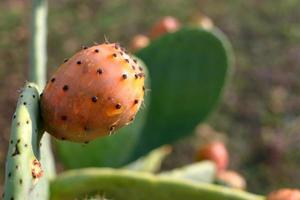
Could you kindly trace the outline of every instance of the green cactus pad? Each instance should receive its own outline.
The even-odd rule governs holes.
[[[263,200],[263,197],[238,190],[228,188],[204,183],[196,183],[186,180],[181,180],[164,177],[160,177],[145,173],[123,170],[105,169],[89,168],[91,169],[73,170],[69,171],[62,174],[51,183],[51,200],[66,200],[81,199],[89,195],[99,195],[108,199],[117,200],[169,200],[184,200],[182,199],[195,200]]]
[[[167,156],[171,153],[172,149],[173,148],[169,145],[165,145],[163,146],[153,150],[146,155],[133,162],[128,164],[129,165],[124,166],[125,169],[137,171],[148,172],[153,172],[151,173],[157,172],[160,168],[162,163],[166,156]]]
[[[232,58],[231,49],[229,43],[222,33],[216,29],[208,30],[190,27],[191,28],[185,28],[174,33],[167,34],[157,40],[154,41],[148,46],[136,54],[147,64],[149,72],[151,76],[151,102],[145,127],[140,138],[139,144],[132,159],[134,160],[143,155],[152,149],[162,145],[171,143],[193,132],[194,127],[200,122],[204,120],[217,104],[220,99],[232,62]]]
[[[190,164],[183,167],[174,169],[169,171],[165,171],[159,174],[160,176],[169,177],[180,179],[185,179],[190,180],[196,182],[201,182],[212,183],[214,180],[216,173],[216,168],[214,163],[210,161],[203,161],[191,164]]]
[[[38,176],[42,175],[41,171],[43,166],[39,168],[40,152],[40,144],[42,133],[39,126],[40,121],[39,110],[39,95],[37,86],[32,83],[27,83],[24,88],[23,88],[18,101],[16,110],[12,120],[11,132],[9,148],[7,155],[4,199],[10,200],[12,199],[16,200],[37,199],[41,200],[48,198],[48,177],[43,177],[38,178],[33,176]]]

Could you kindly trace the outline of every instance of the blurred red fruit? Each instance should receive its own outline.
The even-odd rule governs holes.
[[[300,200],[300,190],[295,189],[291,189],[286,188],[282,189],[275,191],[271,192],[267,197],[267,200]]]
[[[214,141],[206,145],[199,149],[197,156],[197,160],[201,161],[202,160],[210,160],[214,162],[215,162],[218,171],[220,171],[224,170],[228,167],[228,163],[229,157],[228,152],[225,146],[222,142],[218,141]]]
[[[224,183],[230,187],[240,189],[246,189],[246,182],[244,178],[241,175],[234,171],[222,171],[217,174],[217,180],[223,183]]]
[[[145,48],[147,45],[148,47],[148,45],[150,41],[148,37],[144,35],[139,34],[139,35],[134,36],[134,37],[131,42],[130,46],[132,51],[135,52],[140,49]]]
[[[151,39],[154,39],[158,37],[163,35],[163,34],[177,31],[180,27],[180,23],[176,18],[169,16],[167,16],[163,18],[153,25],[152,30],[151,29],[150,35]]]

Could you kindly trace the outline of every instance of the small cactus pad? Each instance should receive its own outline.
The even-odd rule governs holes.
[[[178,168],[174,169],[170,171],[165,171],[159,174],[161,176],[166,177],[170,177],[178,179],[186,179],[195,182],[199,182],[212,183],[214,180],[216,173],[216,167],[214,163],[210,161],[204,161],[200,162],[194,163]]]
[[[113,43],[107,44],[108,43],[94,46],[88,48],[84,48],[69,59],[60,66],[57,71],[50,79],[45,88],[41,102],[42,115],[46,129],[49,133],[59,139],[86,143],[100,136],[104,136],[113,132],[117,129],[132,122],[143,101],[144,93],[144,81],[145,75],[142,68],[136,60],[131,58],[118,44]]]
[[[38,125],[39,123],[39,93],[36,85],[32,83],[27,83],[25,87],[21,91],[15,113],[13,116],[12,121],[9,149],[7,155],[6,169],[5,186],[5,191],[2,199],[9,200],[44,199],[47,194],[48,186],[46,185],[42,188],[36,189],[41,184],[40,180],[43,176],[43,170],[39,160],[40,149],[39,140],[41,137]]]

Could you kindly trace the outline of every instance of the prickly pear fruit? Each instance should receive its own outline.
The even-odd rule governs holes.
[[[131,45],[131,49],[134,53],[135,52],[140,49],[144,48],[149,45],[150,41],[150,40],[147,36],[140,34],[135,36],[134,36],[131,42],[130,47]]]
[[[219,141],[214,141],[210,143],[209,143],[201,148],[199,150],[197,154],[197,160],[201,161],[202,160],[210,160],[214,162],[215,162],[216,166],[219,172],[220,171],[224,170],[228,167],[228,163],[229,157],[228,152],[224,144],[225,143],[223,143]]]
[[[276,191],[271,192],[267,197],[267,200],[299,200],[300,198],[300,190],[295,189],[283,188],[285,189],[281,189]]]
[[[218,182],[220,182],[230,187],[238,189],[242,189],[242,190],[246,189],[246,181],[243,176],[242,176],[238,173],[234,171],[224,170],[226,171],[221,171],[218,173],[216,178]]]
[[[84,48],[62,64],[51,78],[44,89],[41,104],[42,115],[46,131],[52,135],[59,139],[80,142],[88,142],[100,136],[104,136],[129,123],[133,120],[140,107],[143,102],[144,92],[144,80],[145,76],[142,69],[137,60],[133,59],[116,43],[106,44],[96,45],[89,48]]]
[[[155,23],[150,32],[150,36],[153,40],[154,39],[166,33],[174,32],[178,30],[180,27],[180,22],[175,18],[171,16],[167,16],[163,18],[156,23]]]
[[[205,15],[200,13],[196,13],[198,14],[194,14],[191,18],[191,25],[194,25],[202,27],[203,29],[210,30],[214,27],[214,23],[213,23],[212,19]]]

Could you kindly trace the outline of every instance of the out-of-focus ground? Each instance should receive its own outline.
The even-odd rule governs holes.
[[[251,1],[233,0],[226,1],[210,0],[166,0],[162,1],[146,0],[95,0],[91,1],[73,0],[50,0],[48,50],[49,54],[48,65],[50,73],[66,58],[73,54],[80,46],[104,41],[104,35],[110,41],[117,41],[126,46],[134,35],[138,33],[147,33],[151,25],[163,15],[174,15],[185,23],[193,13],[201,12],[211,17],[216,25],[225,32],[231,41],[236,55],[236,65],[229,85],[226,89],[224,97],[217,111],[208,119],[208,124],[216,130],[222,132],[231,154],[231,168],[237,170],[245,176],[248,182],[248,189],[253,192],[264,193],[279,187],[299,187],[300,145],[300,24],[300,1],[296,0],[255,0]],[[10,120],[14,110],[19,88],[23,85],[26,80],[29,63],[30,11],[30,0],[1,0],[0,5],[0,129],[0,193],[4,177],[4,167],[10,128]],[[194,156],[194,148],[190,138],[178,143],[175,147],[175,152],[165,163],[164,168],[171,168],[191,161]],[[205,128],[197,135],[215,135],[213,130]]]

